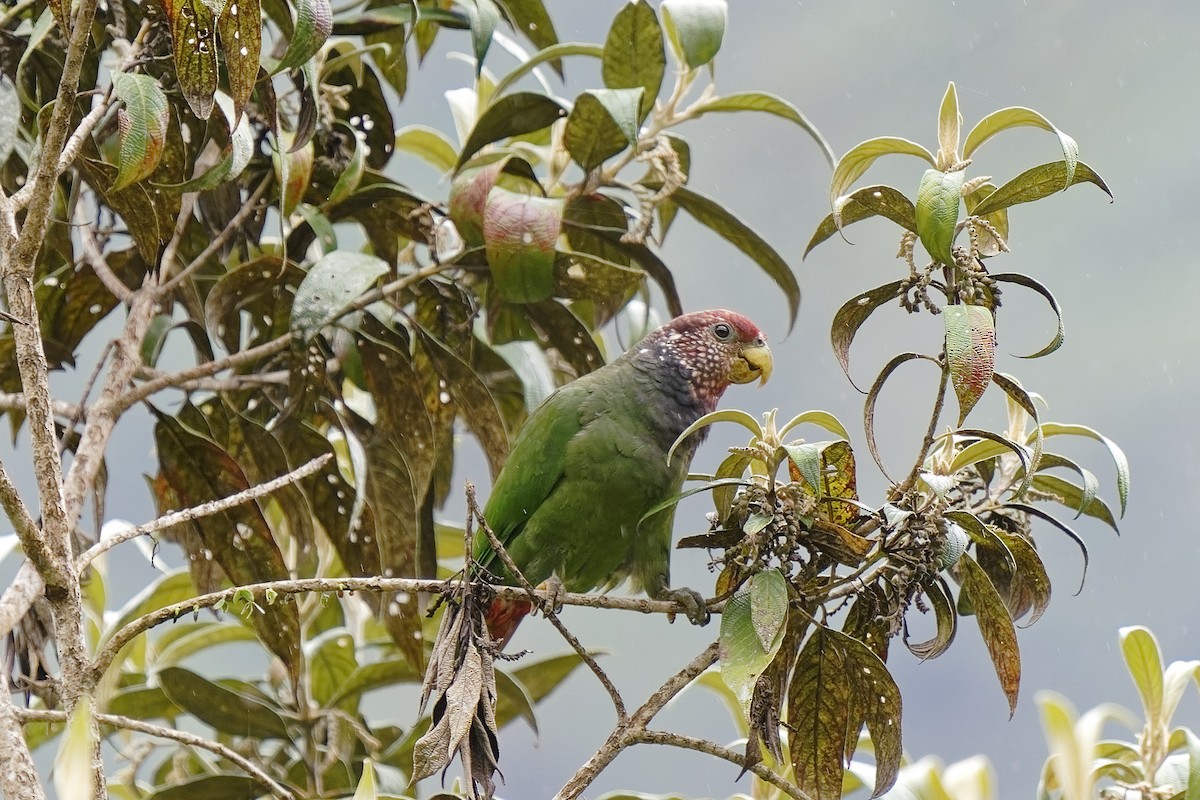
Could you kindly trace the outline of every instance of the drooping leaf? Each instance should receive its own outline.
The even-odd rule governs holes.
[[[567,110],[557,101],[545,95],[531,92],[518,92],[498,99],[487,108],[476,121],[459,154],[456,169],[461,169],[471,157],[486,145],[507,137],[523,135],[543,129],[567,114]]]
[[[844,154],[835,167],[830,187],[830,199],[835,225],[839,230],[842,226],[841,217],[842,211],[848,200],[844,195],[857,179],[863,175],[877,159],[885,155],[893,154],[912,155],[923,159],[929,163],[931,167],[936,167],[935,158],[922,145],[897,137],[878,137],[861,143]]]
[[[493,0],[468,0],[459,6],[465,13],[470,27],[475,63],[476,76],[480,75],[483,68],[484,60],[492,42],[493,35],[501,17],[499,9]]]
[[[236,692],[212,682],[190,670],[180,667],[168,667],[157,672],[157,680],[168,697],[177,705],[220,732],[233,735],[261,739],[274,738],[288,740],[290,736],[287,724],[277,711],[255,698]]]
[[[666,61],[662,30],[653,7],[646,2],[629,2],[620,9],[610,26],[603,50],[601,65],[601,73],[604,84],[609,90],[634,89],[640,88],[644,91],[637,95],[641,107],[634,106],[634,140],[636,140],[636,127],[650,112],[659,93],[665,70]]]
[[[333,697],[339,693],[343,684],[355,671],[358,665],[356,656],[354,638],[346,628],[334,628],[320,634],[306,644],[308,669],[307,675],[312,699],[323,708],[329,708]],[[357,703],[342,703],[342,709],[350,713],[355,713]]]
[[[1107,448],[1116,468],[1116,476],[1121,516],[1124,516],[1130,484],[1130,471],[1128,459],[1121,448],[1114,442],[1090,427],[1074,424],[1053,423],[1049,422],[1041,424],[1041,429],[1044,436],[1063,435],[1073,435],[1089,437],[1100,442]]]
[[[935,614],[936,626],[936,635],[927,641],[914,643],[908,640],[907,624],[904,631],[904,641],[909,650],[921,660],[936,658],[947,650],[954,640],[957,629],[957,617],[949,591],[942,577],[925,588],[924,596]]]
[[[329,0],[298,0],[295,4],[295,23],[289,39],[286,51],[271,73],[276,74],[301,66],[310,60],[320,49],[332,32],[333,24],[332,8]]]
[[[990,113],[979,121],[967,135],[963,145],[963,159],[970,159],[977,148],[990,138],[1007,129],[1024,126],[1033,126],[1052,132],[1058,137],[1063,154],[1062,165],[1064,169],[1064,181],[1058,186],[1060,190],[1068,188],[1074,181],[1074,174],[1078,164],[1079,147],[1073,138],[1056,128],[1040,113],[1024,107],[1009,107]]]
[[[1022,503],[1008,503],[1005,507],[1028,515],[1047,522],[1065,534],[1079,547],[1083,560],[1083,574],[1081,575],[1080,590],[1084,582],[1089,562],[1089,552],[1082,537],[1071,528],[1050,514],[1038,507]],[[1060,479],[1054,479],[1066,484],[1067,482]],[[1054,476],[1039,476],[1043,478],[1051,478]]]
[[[233,119],[230,126],[236,126],[241,121],[242,112],[254,89],[260,67],[262,21],[261,0],[229,0],[217,20],[217,29],[225,59],[225,65],[230,94],[233,101]]]
[[[298,149],[292,147],[294,141],[290,132],[282,131],[277,141],[277,146],[273,152],[273,163],[276,176],[280,185],[280,209],[284,217],[289,217],[303,198],[310,184],[315,156],[313,144],[310,140]]]
[[[327,324],[388,271],[388,265],[379,258],[367,254],[344,251],[336,251],[327,254],[314,264],[297,290],[291,313],[291,330],[298,340],[306,343]]]
[[[951,305],[944,308],[945,350],[950,378],[958,400],[960,410],[958,424],[962,423],[990,384],[994,370],[996,341],[993,315],[990,309],[975,305]]]
[[[1039,282],[1028,276],[1017,273],[992,274],[992,278],[998,282],[1005,282],[1020,285],[1033,290],[1045,298],[1055,314],[1057,325],[1056,334],[1049,344],[1032,354],[1018,357],[1030,359],[1042,357],[1056,351],[1062,344],[1065,332],[1061,311],[1056,300],[1049,290]]]
[[[893,187],[885,185],[875,185],[861,188],[846,196],[841,206],[840,221],[831,213],[824,218],[806,246],[803,257],[807,256],[815,247],[839,232],[839,223],[842,229],[851,224],[878,215],[894,221],[906,230],[916,232],[915,206],[905,195]]]
[[[973,213],[981,215],[987,215],[1016,205],[1041,199],[1060,191],[1067,180],[1067,167],[1063,162],[1057,161],[1033,167],[1004,184],[980,202]],[[1112,198],[1112,193],[1101,177],[1085,163],[1079,161],[1066,186],[1084,182],[1093,183]]]
[[[877,447],[874,430],[874,423],[875,407],[880,393],[889,376],[902,364],[914,360],[924,360],[939,364],[937,360],[925,355],[911,352],[906,352],[894,356],[882,369],[867,393],[864,410],[864,425],[868,447],[876,464],[885,475],[887,474]]]
[[[96,786],[95,773],[93,766],[94,739],[92,731],[95,701],[89,694],[78,698],[75,706],[71,711],[66,724],[65,732],[54,761],[53,782],[57,797],[63,800],[84,800],[97,796],[101,790]]]
[[[201,0],[160,0],[171,26],[172,48],[178,81],[185,98],[194,114],[201,120],[209,119],[213,106],[213,96],[217,88],[217,74],[216,18],[212,8]]]
[[[582,55],[600,59],[603,55],[604,49],[599,45],[568,42],[550,46],[536,53],[498,81],[493,89],[493,96],[497,97],[501,95],[521,78],[527,75],[539,66],[548,62],[557,63],[565,56]]]
[[[422,125],[409,125],[397,132],[395,139],[395,150],[418,156],[442,172],[447,173],[453,170],[458,157],[455,147],[441,131]]]
[[[664,27],[678,61],[690,69],[696,69],[710,63],[720,49],[727,23],[728,12],[726,0],[664,0],[662,6]]]
[[[961,203],[961,191],[965,176],[964,171],[944,172],[931,168],[924,173],[919,185],[915,207],[916,231],[923,245],[933,259],[947,266],[955,264],[952,249]]]
[[[784,98],[765,92],[749,91],[714,97],[691,107],[690,111],[695,116],[716,112],[757,111],[770,114],[790,121],[801,127],[818,145],[832,168],[836,163],[836,156],[830,146],[818,130],[798,108]]]
[[[148,176],[158,165],[165,147],[170,114],[166,96],[154,79],[144,75],[121,72],[113,75],[113,92],[124,104],[124,108],[118,110],[119,144],[118,176],[111,190],[117,191]]]
[[[1019,627],[1030,627],[1045,613],[1051,598],[1051,584],[1040,555],[1029,539],[1017,533],[1011,533],[998,528],[995,533],[1007,549],[1013,561],[1013,574],[1001,593],[1015,622],[1028,615],[1028,620]]]
[[[963,591],[968,597],[975,612],[975,617],[1008,703],[1010,714],[1015,713],[1021,674],[1020,654],[1013,621],[1002,599],[985,573],[971,556],[965,554],[957,564]]]
[[[595,168],[608,158],[636,144],[638,135],[639,107],[643,100],[643,89],[639,87],[635,89],[610,89],[585,91],[577,99],[568,117],[564,138],[565,145],[574,160],[587,172]],[[638,7],[648,8],[646,4],[638,3]]]
[[[483,212],[483,234],[488,262],[496,288],[507,301],[518,303],[531,303],[547,299],[553,291],[554,283],[555,246],[562,228],[563,200],[556,198],[544,198],[512,192],[496,186],[489,194]]]
[[[835,314],[831,329],[831,339],[835,355],[848,380],[860,391],[849,372],[849,349],[860,327],[876,309],[898,297],[902,286],[899,280],[868,291],[845,303]]]

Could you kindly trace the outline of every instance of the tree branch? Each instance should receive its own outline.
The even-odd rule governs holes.
[[[7,686],[0,693],[0,790],[5,798],[26,798],[30,800],[45,800],[46,795],[21,727],[20,711],[14,706]],[[59,711],[65,721],[65,713]]]
[[[643,730],[634,737],[638,743],[665,745],[699,752],[721,758],[749,771],[796,800],[813,800],[810,796],[778,774],[760,763],[747,767],[744,755],[729,748],[704,739],[663,731]]]
[[[175,741],[185,745],[205,749],[231,762],[268,788],[272,795],[281,800],[294,800],[294,794],[249,760],[224,744],[182,731],[152,724],[125,716],[99,713],[93,715],[98,723]],[[14,709],[16,720],[23,723],[37,722],[62,723],[68,719],[63,711]]]

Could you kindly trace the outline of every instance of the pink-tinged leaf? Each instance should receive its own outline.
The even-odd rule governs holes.
[[[975,612],[975,616],[1010,708],[1010,715],[1015,712],[1021,675],[1020,655],[1013,620],[996,588],[978,563],[967,554],[958,561],[956,567],[963,591]]]
[[[983,306],[969,305],[947,306],[944,311],[945,329],[945,350],[952,384],[959,402],[960,413],[958,424],[962,423],[991,382],[994,369],[996,340],[993,313]]]
[[[177,76],[183,94],[194,114],[201,119],[206,119],[210,116],[218,80],[215,29],[215,17],[212,8],[199,0],[160,0],[171,26],[172,47]]]
[[[261,50],[261,13],[260,0],[230,0],[218,18],[217,27],[221,45],[224,54],[230,94],[234,104],[234,126],[240,120],[243,109],[253,91],[259,69]]]
[[[111,189],[118,191],[145,178],[156,168],[164,153],[170,115],[166,96],[153,78],[143,75],[116,72],[113,77],[114,94],[124,103],[124,108],[118,110],[118,175]]]
[[[293,151],[290,147],[292,138],[288,132],[281,132],[277,150],[272,154],[276,174],[281,186],[281,211],[285,218],[289,216],[302,199],[310,181],[314,160],[314,149],[311,141],[301,148]]]
[[[332,31],[333,24],[331,6],[329,0],[298,0],[295,24],[287,49],[273,71],[277,73],[298,67],[313,57],[320,49]]]
[[[559,199],[538,197],[512,192],[498,187],[491,190],[484,210],[483,231],[487,257],[497,289],[506,300],[519,303],[537,302],[552,295],[554,284],[555,245],[561,231],[563,215],[563,202]]]
[[[449,215],[468,246],[477,247],[484,243],[483,225],[485,208],[490,194],[506,164],[506,159],[501,159],[479,167],[471,167],[464,169],[456,175],[452,183],[448,200],[448,209]]]

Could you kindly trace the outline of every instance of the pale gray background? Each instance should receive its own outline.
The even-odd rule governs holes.
[[[1039,110],[1081,143],[1081,157],[1109,181],[1116,203],[1090,185],[1011,211],[1013,253],[993,263],[995,269],[1029,273],[1050,287],[1066,310],[1067,344],[1050,358],[1025,363],[1007,355],[1035,351],[1052,336],[1053,320],[1042,299],[1011,289],[999,319],[1000,368],[1049,400],[1048,419],[1090,424],[1119,441],[1134,464],[1134,491],[1120,539],[1097,522],[1079,523],[1093,555],[1089,579],[1079,595],[1080,555],[1061,535],[1042,525],[1035,530],[1055,586],[1055,600],[1040,623],[1019,633],[1025,668],[1020,704],[1012,721],[974,624],[966,619],[950,653],[921,665],[897,644],[890,664],[903,693],[905,747],[915,758],[932,752],[950,762],[980,752],[993,758],[1004,797],[1030,796],[1046,753],[1032,696],[1042,688],[1065,692],[1081,710],[1102,701],[1137,702],[1115,645],[1119,625],[1152,625],[1170,659],[1200,657],[1193,627],[1197,525],[1191,502],[1196,479],[1196,276],[1192,250],[1200,89],[1200,7],[1188,2],[1107,3],[787,2],[733,2],[728,35],[717,65],[719,91],[768,90],[792,100],[818,126],[839,154],[868,137],[897,134],[935,148],[936,112],[948,81],[955,80],[967,125],[1000,106],[1023,105]],[[852,245],[830,240],[802,264],[799,255],[826,211],[829,170],[812,141],[790,123],[760,115],[723,115],[682,127],[693,148],[692,187],[725,201],[795,265],[805,295],[797,327],[787,335],[785,305],[771,282],[738,252],[682,216],[665,249],[688,309],[725,305],[751,314],[772,338],[777,375],[767,389],[734,388],[723,403],[757,413],[778,406],[784,416],[811,408],[831,410],[847,422],[859,451],[864,501],[878,503],[885,484],[868,460],[861,434],[862,397],[850,387],[832,356],[827,334],[835,308],[855,293],[896,278],[904,267],[893,258],[899,229],[877,220],[850,229]],[[592,677],[581,672],[540,708],[541,737],[515,725],[502,737],[505,798],[548,798],[604,739],[614,719],[606,697]],[[564,617],[589,645],[612,651],[602,662],[634,705],[718,632],[636,615],[568,610]],[[616,788],[725,797],[748,786],[733,783],[736,767],[693,754],[643,746],[621,755],[588,795]],[[121,424],[110,455],[110,515],[138,521],[154,514],[140,474],[153,470],[147,419],[140,413]],[[469,49],[465,34],[447,33],[418,75],[396,121],[453,129],[441,91],[468,83],[470,67],[445,53]],[[884,456],[898,473],[917,444],[932,389],[929,371],[915,367],[885,393],[879,418]],[[937,352],[939,321],[892,310],[866,328],[853,352],[854,375],[867,383],[889,355],[903,348]],[[1003,180],[1059,154],[1051,134],[1031,131],[1004,135],[979,152],[975,168]],[[662,726],[727,742],[735,734],[724,709],[699,689],[661,715]],[[620,3],[549,1],[562,41],[600,41]],[[867,176],[914,192],[924,164],[893,156]],[[544,621],[525,624],[512,646],[547,656],[564,648]],[[699,553],[676,559],[675,582],[708,590],[712,580]],[[386,693],[374,704],[403,725],[416,718],[411,694]],[[695,469],[711,469],[741,434],[717,433],[696,457]],[[594,65],[570,60],[566,95],[600,84]],[[447,187],[416,163],[402,166],[400,178],[443,198]],[[1112,471],[1099,445],[1069,449],[1097,471],[1112,497]],[[706,505],[698,500],[680,510],[678,532],[698,532]],[[980,406],[978,423],[1000,424],[1001,400],[989,395]],[[458,478],[487,482],[482,461],[467,458]],[[1200,727],[1194,692],[1189,694],[1178,722]],[[127,550],[131,591],[150,574]],[[496,47],[487,66],[503,75],[513,62]]]

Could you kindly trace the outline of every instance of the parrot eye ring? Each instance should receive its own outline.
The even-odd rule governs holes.
[[[719,341],[726,342],[731,341],[733,337],[733,328],[727,323],[723,322],[719,322],[713,325],[712,330],[714,335]]]

